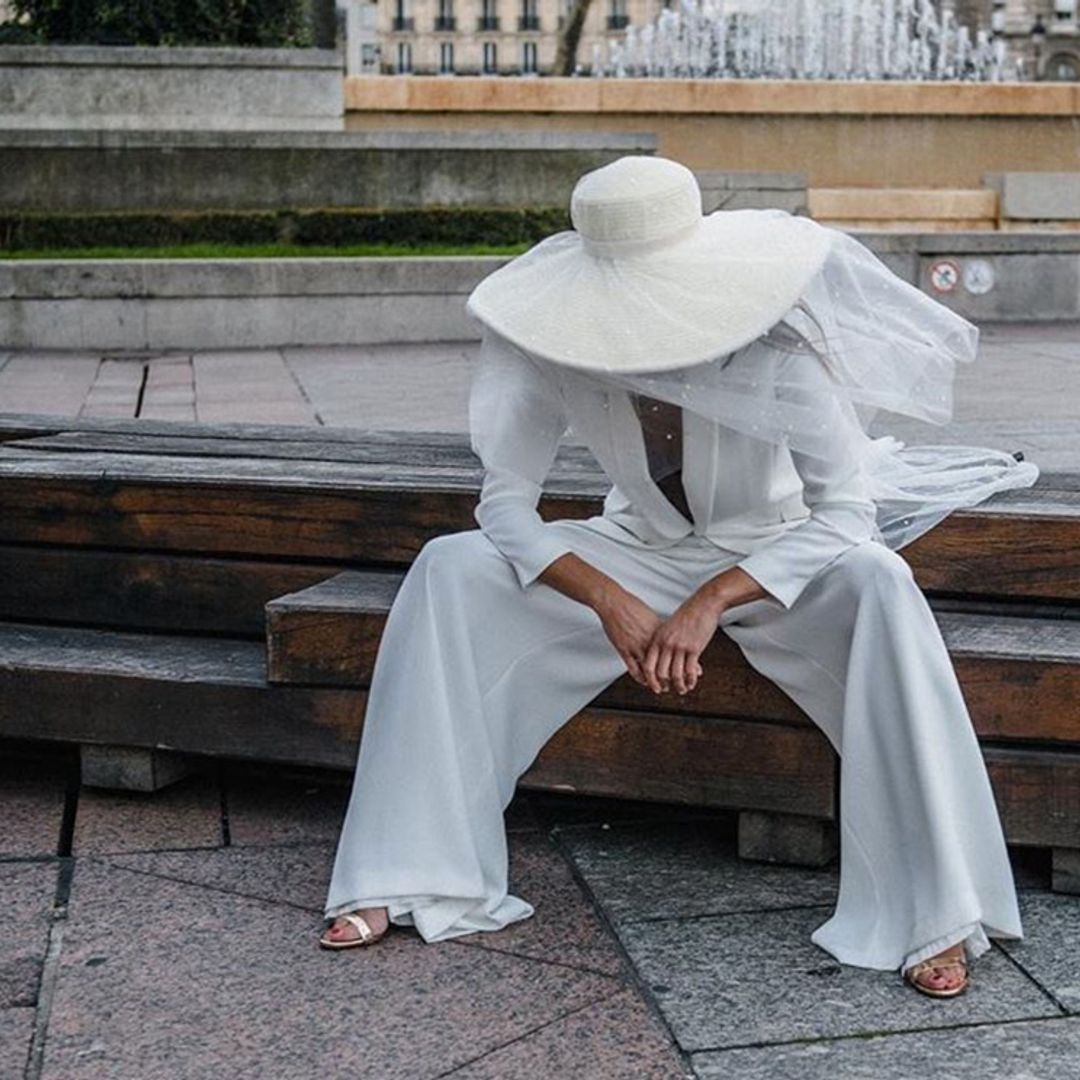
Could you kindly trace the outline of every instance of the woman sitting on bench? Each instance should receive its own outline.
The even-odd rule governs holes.
[[[852,236],[779,210],[718,211],[705,217],[694,173],[672,160],[629,155],[581,177],[570,201],[574,229],[551,236],[484,279],[469,296],[468,311],[482,323],[481,353],[469,396],[472,445],[486,469],[474,529],[430,539],[412,564],[391,608],[375,664],[355,777],[326,904],[325,948],[374,944],[392,924],[413,926],[427,943],[503,927],[534,914],[530,903],[509,893],[504,813],[519,779],[554,733],[624,673],[657,695],[692,693],[703,674],[700,656],[718,628],[823,731],[841,758],[839,894],[835,910],[811,939],[842,963],[898,972],[924,994],[953,997],[967,986],[966,961],[989,949],[989,937],[1022,937],[1009,859],[980,748],[937,622],[900,549],[959,507],[1035,482],[1038,468],[997,450],[954,446],[913,447],[865,431],[878,409],[942,424],[950,418],[954,365],[975,359],[978,329],[898,278]],[[584,520],[542,521],[536,505],[566,430],[590,448],[612,483],[601,514]]]

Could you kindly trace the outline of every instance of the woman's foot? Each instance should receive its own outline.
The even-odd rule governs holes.
[[[388,913],[386,907],[361,909],[338,916],[320,938],[318,943],[326,948],[336,949],[373,944],[384,936],[389,928]]]
[[[904,974],[906,979],[919,991],[932,997],[951,997],[962,993],[968,986],[968,976],[964,946],[961,942],[907,969]]]

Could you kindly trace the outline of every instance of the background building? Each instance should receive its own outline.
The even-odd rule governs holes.
[[[955,0],[954,8],[961,22],[1005,35],[1011,57],[1022,59],[1025,77],[1061,81],[1080,80],[1080,3],[1076,0]]]
[[[551,73],[557,48],[557,35],[569,12],[571,0],[380,0],[379,35],[381,46],[381,68],[384,73],[533,75]],[[632,22],[642,24],[654,17],[664,5],[663,0],[593,0],[585,23],[577,55],[578,63],[586,70],[591,66],[594,46],[619,35]]]
[[[379,67],[383,73],[532,75],[552,73],[559,31],[568,15],[571,0],[378,0]],[[1011,58],[1022,60],[1024,77],[1063,80],[1080,79],[1080,24],[1077,0],[951,0],[945,0],[964,24],[1005,35]],[[644,25],[672,0],[593,0],[577,52],[578,66],[586,72],[592,67],[594,47],[621,36],[628,24]],[[740,0],[727,0],[726,8],[733,9]],[[741,0],[745,6],[753,7],[756,0]]]

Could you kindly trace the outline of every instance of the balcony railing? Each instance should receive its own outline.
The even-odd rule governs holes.
[[[499,16],[485,16],[483,15],[478,18],[478,31],[497,31],[499,28]]]
[[[434,25],[434,31],[451,31],[455,30],[456,21],[456,17],[452,16],[440,16],[435,16]]]
[[[538,14],[527,14],[519,17],[519,31],[538,31],[540,28],[540,20]]]
[[[415,21],[414,17],[393,16],[392,30],[396,32],[412,32],[415,28]]]
[[[629,14],[621,13],[619,14],[610,14],[607,18],[607,27],[611,30],[618,30],[625,29],[629,24]]]

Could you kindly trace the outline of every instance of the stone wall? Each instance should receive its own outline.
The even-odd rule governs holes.
[[[465,299],[473,287],[509,257],[455,257],[210,260],[128,260],[12,261],[0,264],[0,339],[11,348],[96,349],[233,348],[297,345],[476,340],[478,328],[465,313]],[[1080,234],[858,234],[898,275],[969,318],[1021,320],[1080,319]]]
[[[627,153],[653,153],[656,144],[652,135],[544,132],[511,133],[400,132],[300,133],[0,131],[0,155],[4,164],[4,183],[0,187],[0,209],[22,211],[190,210],[354,206],[379,207],[446,206],[565,206],[578,175]]]
[[[352,130],[419,128],[451,129],[650,132],[657,138],[657,153],[678,159],[696,170],[804,173],[811,188],[865,186],[979,188],[985,173],[1017,171],[1080,171],[1080,84],[1016,83],[822,82],[756,80],[524,79],[373,76],[346,79],[346,126]]]
[[[179,129],[340,130],[343,126],[343,55],[338,49],[285,49],[110,46],[0,46],[0,129]]]

